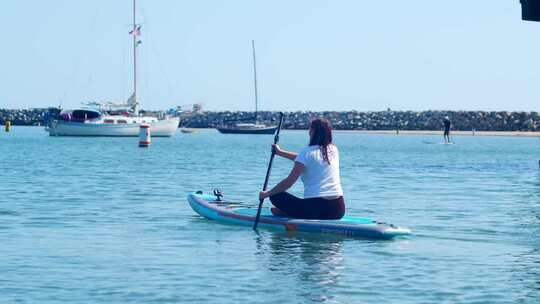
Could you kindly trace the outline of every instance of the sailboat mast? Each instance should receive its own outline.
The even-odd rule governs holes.
[[[137,40],[137,34],[136,13],[136,0],[133,0],[133,30],[132,28],[133,38],[133,96],[134,108],[133,110],[135,115],[138,115],[137,92],[137,64],[136,66],[137,60],[136,56]]]
[[[257,80],[256,61],[255,47],[255,43],[253,39],[252,41],[253,61],[254,78],[254,82],[255,102],[255,124],[259,123],[258,122],[258,97]]]

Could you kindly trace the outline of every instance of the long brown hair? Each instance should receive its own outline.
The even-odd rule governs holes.
[[[320,148],[324,161],[330,164],[328,153],[328,147],[332,142],[332,128],[329,121],[323,118],[318,118],[311,121],[310,128],[312,134],[310,134],[310,141],[309,146],[316,145],[320,146]]]

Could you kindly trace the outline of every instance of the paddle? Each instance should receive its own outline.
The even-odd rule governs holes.
[[[263,191],[266,191],[273,161],[275,156],[275,149],[272,149],[272,151],[267,170],[263,188]],[[279,140],[279,135],[282,125],[284,113],[280,111],[280,118],[277,130],[276,131],[274,138],[274,144],[277,144]],[[256,230],[260,217],[262,207],[264,199],[260,199],[256,216],[253,227],[254,230]]]

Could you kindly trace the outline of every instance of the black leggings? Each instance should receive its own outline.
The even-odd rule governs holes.
[[[290,194],[286,192],[283,192],[270,196],[271,203],[283,212],[289,217],[305,219],[339,219],[343,217],[345,213],[345,207],[344,200],[342,196],[336,199],[330,200],[322,198],[312,198],[302,199]]]

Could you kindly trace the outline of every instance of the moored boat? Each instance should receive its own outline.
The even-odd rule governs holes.
[[[99,136],[122,137],[133,137],[138,136],[140,124],[146,124],[150,125],[151,134],[155,137],[168,137],[173,136],[176,132],[179,121],[179,117],[169,117],[162,119],[150,116],[112,115],[97,110],[83,109],[69,111],[64,111],[60,113],[59,117],[49,122],[46,128],[50,136]]]
[[[224,134],[274,134],[278,126],[270,126],[258,123],[258,98],[257,79],[256,64],[255,45],[253,39],[252,41],[253,60],[254,82],[255,106],[255,112],[254,123],[238,123],[224,124],[215,128],[220,132]]]
[[[197,133],[198,131],[197,129],[189,128],[181,128],[181,132],[184,133],[189,133],[187,134],[193,133]]]
[[[230,126],[223,126],[215,128],[221,133],[226,134],[274,134],[278,126],[270,126],[259,124],[254,124],[246,123],[244,124],[237,124]]]
[[[133,20],[132,29],[129,33],[133,39],[133,92],[129,99],[125,103],[103,102],[93,102],[88,104],[89,107],[73,110],[69,110],[58,113],[58,111],[50,111],[51,115],[48,119],[45,130],[52,136],[129,136],[136,137],[139,133],[139,128],[141,124],[149,124],[152,136],[163,137],[169,137],[175,134],[179,124],[179,117],[173,116],[164,116],[160,118],[151,116],[144,116],[140,115],[138,109],[139,103],[137,99],[137,47],[142,42],[138,39],[141,34],[141,25],[136,23],[136,17],[135,12],[136,2],[133,0]]]

